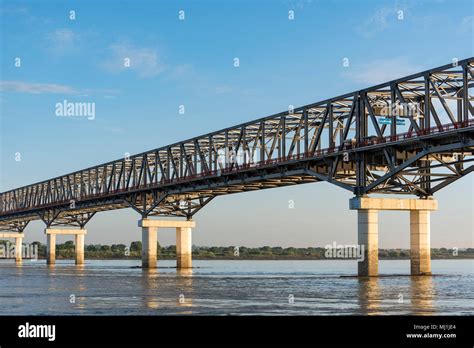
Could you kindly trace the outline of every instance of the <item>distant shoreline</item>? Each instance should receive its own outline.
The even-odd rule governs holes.
[[[358,259],[352,258],[296,258],[298,257],[292,258],[266,258],[262,257],[258,258],[241,258],[243,257],[229,258],[221,257],[209,258],[193,257],[193,260],[214,261],[333,261],[337,260],[342,261],[352,261]],[[142,259],[137,257],[129,258],[88,258],[84,258],[87,260],[108,261],[107,260],[113,261],[124,260],[139,261]],[[474,257],[470,256],[464,256],[460,257],[431,258],[431,260],[474,260]],[[411,259],[406,257],[400,258],[379,258],[379,260],[409,260]],[[169,261],[173,261],[177,258],[167,257],[165,258],[158,258],[158,261],[162,260]],[[74,260],[74,258],[67,258],[57,257],[56,260]],[[39,257],[38,260],[45,260],[45,257]],[[0,258],[0,260],[8,260],[11,258]],[[28,258],[24,258],[24,260],[31,260]]]
[[[192,246],[192,259],[197,260],[342,260],[353,260],[359,258],[358,246],[337,246],[329,247],[276,247],[268,246],[256,247],[234,246]],[[140,260],[142,255],[142,241],[133,241],[129,245],[121,244],[104,245],[100,244],[90,244],[84,246],[85,258],[91,260]],[[431,248],[431,260],[448,259],[474,259],[474,248]],[[410,249],[387,249],[379,248],[378,253],[379,260],[410,260]],[[75,259],[75,246],[73,241],[67,241],[56,245],[56,259]],[[45,260],[48,247],[40,242],[36,241],[25,246],[31,252],[23,256],[37,257]],[[176,245],[162,246],[157,242],[157,259],[162,260],[176,260]],[[0,249],[0,258],[6,255],[4,247],[3,254]],[[0,240],[0,247],[9,242]]]

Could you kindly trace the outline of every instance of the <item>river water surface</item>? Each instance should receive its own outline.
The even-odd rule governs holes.
[[[1,260],[0,265],[0,315],[342,315],[474,315],[474,260],[432,260],[433,276],[409,277],[409,260],[379,261],[380,277],[365,279],[355,277],[357,266],[355,261],[348,260],[282,261],[204,261],[194,260],[192,271],[176,272],[175,261],[159,261],[159,268],[151,271],[141,270],[139,260],[117,260],[97,261],[87,260],[85,267],[77,269],[71,261],[60,261],[52,268],[46,267],[44,260],[32,261],[24,260],[22,266],[17,268],[11,260]]]

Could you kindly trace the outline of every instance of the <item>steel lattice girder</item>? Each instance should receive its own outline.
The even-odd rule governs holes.
[[[327,181],[360,195],[374,192],[403,194],[430,195],[472,171],[474,122],[472,100],[474,57],[369,88],[294,109],[146,152],[89,168],[0,194],[0,227],[15,221],[28,221],[40,218],[48,225],[57,223],[82,225],[90,219],[89,215],[99,211],[131,207],[143,215],[173,215],[190,217],[217,195],[319,181]]]

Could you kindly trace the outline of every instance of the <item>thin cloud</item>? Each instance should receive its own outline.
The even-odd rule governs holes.
[[[5,92],[12,92],[34,94],[76,94],[80,92],[74,88],[70,86],[57,84],[43,83],[35,83],[20,81],[0,81],[0,91]]]
[[[231,93],[233,91],[232,87],[225,85],[220,85],[215,88],[215,93],[218,94],[224,94]]]
[[[1,9],[0,7],[0,16],[9,15],[29,15],[29,11],[28,8],[22,6],[10,7],[5,7],[3,5]]]
[[[372,37],[376,34],[385,30],[395,23],[404,20],[408,10],[411,5],[407,3],[391,6],[386,6],[376,9],[374,13],[367,18],[362,24],[356,26],[355,30],[360,34],[365,37]],[[402,18],[398,18],[401,14]]]
[[[4,81],[0,81],[0,92],[8,92],[32,94],[63,94],[74,95],[78,97],[87,97],[92,94],[105,94],[109,98],[115,97],[114,94],[119,94],[121,91],[114,89],[78,89],[72,86],[50,83],[40,83],[20,81]]]
[[[79,38],[78,34],[74,33],[71,29],[65,28],[61,28],[49,33],[46,35],[47,45],[48,48],[51,49],[54,54],[62,54],[60,55],[71,53],[77,50]]]
[[[348,67],[348,71],[342,74],[345,77],[355,82],[367,85],[375,85],[415,73],[423,69],[419,65],[410,63],[405,57],[395,57],[397,58],[385,59],[379,59],[371,61],[361,65],[352,65]]]
[[[307,5],[312,4],[313,1],[311,0],[288,0],[285,2],[287,7],[290,9],[302,9]]]
[[[130,70],[138,74],[139,77],[144,78],[148,78],[153,77],[159,74],[164,70],[164,66],[156,49],[144,47],[138,47],[125,43],[124,43],[110,45],[109,49],[112,53],[110,58],[105,61],[104,68],[110,72],[116,73]],[[125,63],[129,62],[129,66]]]
[[[51,19],[34,15],[33,15],[28,7],[20,6],[6,6],[3,3],[0,9],[0,17],[14,17],[16,21],[26,21],[30,25],[34,26],[39,25],[51,24]]]
[[[112,133],[117,133],[117,134],[121,133],[125,133],[125,131],[123,127],[113,126],[108,125],[103,127],[104,131]]]
[[[468,32],[473,33],[474,31],[474,16],[469,16],[462,18],[462,19],[460,23],[459,28],[461,32]]]
[[[194,73],[193,70],[192,66],[189,64],[182,64],[171,68],[169,67],[164,67],[165,70],[166,68],[166,75],[165,79],[168,80],[176,80],[181,79],[187,77],[189,77],[189,75]]]

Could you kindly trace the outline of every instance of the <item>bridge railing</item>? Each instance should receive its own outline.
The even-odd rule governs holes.
[[[474,119],[471,119],[467,121],[462,121],[454,123],[444,124],[436,126],[430,128],[422,129],[419,131],[412,131],[399,134],[395,136],[387,136],[382,138],[378,138],[368,139],[355,145],[358,147],[398,141],[426,135],[431,135],[458,129],[468,127],[474,125]]]

